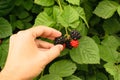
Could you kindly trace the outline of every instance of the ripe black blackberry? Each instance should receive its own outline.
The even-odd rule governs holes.
[[[66,47],[66,48],[71,49],[74,47],[72,45],[71,47],[70,40],[67,40],[65,41]]]
[[[81,37],[79,32],[75,30],[72,30],[70,33],[71,38],[75,40],[80,39],[80,37]]]
[[[60,37],[55,38],[54,42],[55,46],[57,44],[64,44],[65,42],[65,37],[64,36],[60,36]]]

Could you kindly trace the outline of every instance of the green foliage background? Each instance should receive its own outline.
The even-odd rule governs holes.
[[[33,0],[0,0],[0,68],[2,69],[4,66],[6,59],[8,51],[9,45],[9,36],[21,30],[24,30],[34,26],[41,25],[49,26],[58,30],[64,34],[68,33],[66,31],[70,29],[74,29],[78,30],[81,34],[82,38],[79,40],[80,44],[77,48],[70,50],[65,49],[58,58],[53,61],[49,64],[46,67],[42,73],[37,77],[33,80],[120,80],[120,0]]]

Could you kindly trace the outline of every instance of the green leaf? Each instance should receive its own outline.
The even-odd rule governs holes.
[[[25,0],[15,0],[15,5],[20,6],[23,2]]]
[[[78,76],[83,80],[86,80],[86,76],[82,75]]]
[[[2,18],[0,18],[0,38],[5,38],[11,35],[12,33],[12,28],[8,21],[6,19]]]
[[[24,8],[29,11],[33,6],[33,0],[24,0],[23,3]],[[20,1],[21,0],[19,0],[19,1]]]
[[[62,78],[57,75],[49,74],[47,75],[46,75],[40,78],[39,80],[64,80]]]
[[[100,72],[96,72],[96,77],[97,79],[95,80],[108,80],[108,78],[104,73]]]
[[[113,76],[109,74],[108,76],[109,80],[114,80]]]
[[[105,20],[103,26],[103,28],[107,34],[112,34],[116,33],[120,31],[120,22],[115,18],[112,18]]]
[[[18,19],[23,19],[29,16],[29,13],[27,11],[20,9],[20,12],[17,13],[17,16],[20,18]]]
[[[81,19],[83,19],[83,20],[89,29],[89,27],[88,22],[87,22],[85,14],[84,9],[80,7],[77,7],[76,10],[78,13]]]
[[[105,68],[107,72],[111,74],[112,76],[113,74],[114,80],[120,80],[120,65],[117,65],[117,66],[112,63],[108,63],[104,65]]]
[[[101,42],[102,44],[103,45],[111,48],[112,49],[116,50],[119,45],[120,47],[120,38],[118,38],[114,36],[109,36],[107,37]]]
[[[9,18],[10,18],[9,21],[12,27],[12,31],[14,31],[16,27],[15,25],[16,19],[17,17],[14,15],[10,15]]]
[[[98,44],[100,44],[100,40],[99,37],[95,35],[94,37],[93,35],[92,39],[94,39],[94,41]]]
[[[117,9],[117,11],[120,17],[120,4]]]
[[[70,23],[71,28],[76,28],[80,25],[80,21],[77,21],[73,22],[71,25]]]
[[[3,40],[1,45],[0,46],[0,67],[3,68],[6,61],[7,56],[8,52],[9,44],[9,40],[7,39],[5,40]]]
[[[81,43],[79,44],[78,48],[72,49],[70,52],[70,56],[72,59],[74,61],[80,64],[95,64],[100,62],[99,50],[97,45],[92,38],[90,38],[85,36],[81,38],[79,42]]]
[[[87,75],[86,78],[86,80],[97,80],[95,75]]]
[[[59,22],[62,26],[67,27],[71,26],[72,23],[78,21],[79,19],[79,15],[75,9],[73,7],[69,5],[70,6],[65,6],[64,9],[63,13],[59,16],[58,17],[58,24]]]
[[[91,1],[87,1],[82,4],[82,9],[83,7],[85,12],[86,18],[87,21],[91,20],[91,18],[93,14],[93,7],[94,3],[89,2]]]
[[[117,55],[117,59],[116,63],[119,63],[120,61],[120,52],[118,52]]]
[[[117,9],[118,5],[116,2],[107,0],[104,0],[100,2],[96,8],[93,13],[100,17],[104,18],[105,19],[109,18],[114,14]]]
[[[33,14],[34,13],[39,14],[42,10],[43,12],[43,7],[39,6],[41,5],[34,4],[31,10]]]
[[[24,29],[28,29],[34,26],[30,23],[25,22],[24,25]]]
[[[15,0],[0,0],[0,17],[3,16],[7,15],[13,8],[15,4]]]
[[[79,78],[79,77],[72,75],[67,77],[63,80],[83,80]]]
[[[117,60],[118,52],[117,52],[111,48],[107,47],[108,46],[99,45],[100,55],[103,60],[107,62],[116,62]]]
[[[47,13],[48,16],[52,16],[53,12],[53,7],[46,7],[45,9],[44,7],[44,12]]]
[[[95,26],[95,25],[99,24],[99,23],[101,19],[100,17],[96,16],[95,16],[91,18],[90,22],[89,22],[91,26]]]
[[[80,5],[80,0],[65,0],[74,5]]]
[[[15,25],[16,25],[18,29],[24,29],[24,25],[22,21],[21,20],[17,20],[15,23]]]
[[[77,70],[79,70],[88,72],[88,65],[86,64],[77,64]]]
[[[66,77],[72,75],[75,71],[77,67],[76,67],[75,63],[71,62],[73,61],[67,60],[59,60],[61,61],[57,61],[50,66],[49,71],[51,74],[55,74],[60,76],[61,77]]]
[[[54,20],[58,21],[57,17],[59,16],[61,12],[60,13],[60,9],[59,6],[54,6],[53,9],[53,16]]]
[[[88,28],[85,26],[85,22],[84,24],[83,22],[80,18],[79,22],[80,20],[80,23],[78,27],[77,28],[77,29],[80,33],[81,36],[86,36],[88,32]]]
[[[35,20],[35,26],[40,25],[51,26],[55,24],[57,22],[53,21],[53,19],[49,16],[48,15],[48,14],[44,12],[41,12],[37,17]]]
[[[35,3],[39,5],[46,6],[50,6],[54,4],[54,0],[34,0]]]
[[[29,22],[33,20],[33,16],[30,16],[22,20],[24,22]]]
[[[65,49],[61,52],[60,57],[65,55],[68,54],[69,50],[67,49]]]

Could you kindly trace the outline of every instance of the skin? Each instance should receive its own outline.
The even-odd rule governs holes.
[[[63,46],[59,44],[60,45],[54,45],[50,43],[41,40],[35,39],[38,37],[42,37],[47,38],[53,40],[57,37],[61,36],[61,32],[58,31],[54,29],[47,27],[43,26],[39,26],[37,27],[32,28],[22,31],[18,32],[18,33],[11,36],[10,39],[9,50],[7,59],[4,67],[0,74],[0,80],[31,80],[38,75],[39,75],[46,65],[52,61],[54,59],[59,56],[61,51],[63,50]]]

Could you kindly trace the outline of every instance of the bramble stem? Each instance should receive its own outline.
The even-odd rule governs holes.
[[[69,34],[67,28],[65,26],[65,30],[67,39],[69,39]]]

